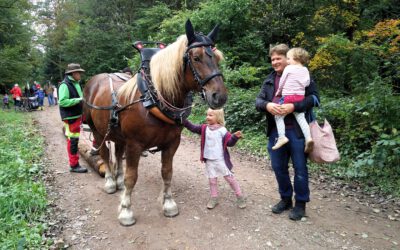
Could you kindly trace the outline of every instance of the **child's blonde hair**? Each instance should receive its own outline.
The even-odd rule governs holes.
[[[298,47],[290,49],[287,53],[287,55],[291,54],[294,60],[301,63],[303,65],[308,64],[309,60],[310,57],[308,52],[305,49]]]
[[[216,122],[221,125],[224,126],[225,126],[224,111],[223,109],[212,109],[210,108],[206,111],[209,112],[213,112],[215,114],[216,118]]]

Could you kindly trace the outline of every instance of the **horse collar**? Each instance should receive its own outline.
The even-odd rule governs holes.
[[[189,92],[185,99],[183,108],[179,108],[174,106],[164,99],[160,92],[158,92],[155,88],[149,72],[142,68],[138,73],[137,78],[137,85],[140,92],[143,105],[146,109],[150,110],[151,113],[160,119],[168,123],[173,124],[173,123],[182,124],[184,119],[186,119],[190,114],[193,100],[191,91]]]

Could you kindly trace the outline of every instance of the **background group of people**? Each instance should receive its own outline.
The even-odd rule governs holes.
[[[44,90],[39,83],[35,81],[32,85],[26,84],[23,92],[17,82],[9,92],[10,93],[14,103],[14,110],[21,110],[23,105],[23,98],[27,98],[28,101],[33,109],[44,110],[44,100],[47,95],[49,106],[56,105],[58,104],[58,95],[56,86],[49,83],[45,85]],[[7,92],[6,92],[2,100],[2,106],[3,110],[6,109],[10,109],[10,97]]]

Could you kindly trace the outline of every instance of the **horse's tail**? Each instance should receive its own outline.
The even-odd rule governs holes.
[[[118,94],[117,92],[118,99],[123,101],[126,103],[131,103],[135,101],[135,97],[137,90],[137,74],[136,74],[118,89]]]

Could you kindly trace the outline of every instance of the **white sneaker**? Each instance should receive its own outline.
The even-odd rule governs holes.
[[[276,143],[272,148],[272,150],[276,150],[280,148],[288,142],[290,140],[285,136],[281,136],[283,137],[279,137]]]

